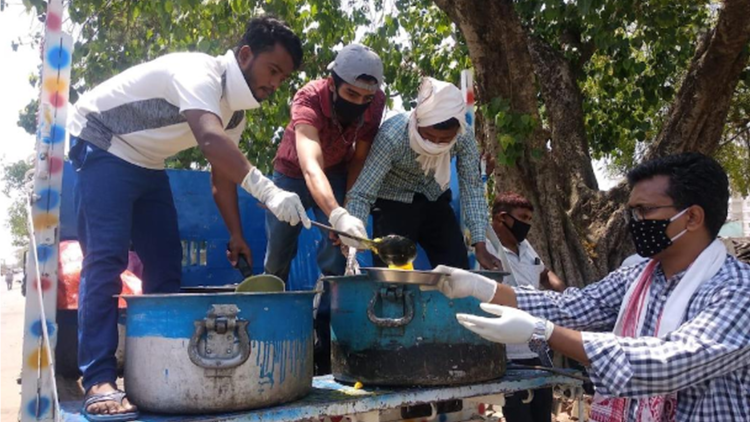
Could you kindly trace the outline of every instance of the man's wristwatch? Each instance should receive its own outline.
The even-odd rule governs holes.
[[[552,367],[552,362],[548,352],[548,346],[547,341],[555,326],[549,322],[541,318],[536,321],[532,335],[529,341],[529,348],[539,356],[543,366]]]

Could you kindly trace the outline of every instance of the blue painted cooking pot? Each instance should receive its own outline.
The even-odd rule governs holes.
[[[458,313],[484,314],[475,298],[449,299],[437,290],[421,291],[418,285],[376,282],[367,275],[356,276],[326,277],[331,293],[331,327],[332,373],[337,380],[348,383],[361,382],[366,385],[407,386],[453,385],[481,382],[501,377],[505,370],[505,349],[503,345],[487,341],[461,326],[454,317]]]
[[[125,380],[129,398],[143,410],[162,413],[205,413],[234,411],[265,407],[302,398],[311,390],[313,373],[313,291],[305,292],[187,294],[127,296]]]

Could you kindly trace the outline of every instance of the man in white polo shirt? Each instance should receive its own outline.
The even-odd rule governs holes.
[[[91,420],[133,420],[139,413],[116,386],[117,306],[114,296],[121,291],[120,275],[127,265],[128,250],[131,242],[144,264],[143,289],[145,293],[171,293],[180,291],[181,250],[176,213],[164,164],[165,160],[181,151],[198,146],[210,164],[214,198],[230,234],[230,260],[234,265],[240,253],[251,260],[250,249],[243,238],[236,189],[238,184],[259,200],[279,219],[293,225],[310,223],[298,196],[278,188],[245,158],[238,145],[245,123],[245,111],[259,107],[259,102],[270,96],[291,73],[299,68],[303,55],[300,39],[282,22],[270,17],[251,19],[240,42],[223,56],[214,57],[200,53],[174,53],[131,68],[104,82],[83,96],[76,104],[69,124],[72,148],[69,155],[77,170],[76,203],[78,217],[78,236],[84,253],[79,302],[79,360],[86,396],[82,413]]]
[[[530,229],[534,210],[533,206],[529,200],[521,195],[513,192],[507,192],[497,196],[493,205],[491,225],[487,228],[487,251],[502,262],[503,268],[512,273],[503,282],[512,286],[525,286],[537,290],[541,288],[562,292],[567,286],[557,275],[548,270],[526,237]],[[552,389],[536,389],[532,397],[528,397],[529,392],[520,392],[506,398],[503,413],[508,422],[547,422],[551,421],[552,399]],[[536,365],[549,364],[546,350],[542,352],[542,356],[531,350],[527,344],[506,344],[507,358],[515,363],[525,365]],[[544,363],[539,357],[545,358]]]

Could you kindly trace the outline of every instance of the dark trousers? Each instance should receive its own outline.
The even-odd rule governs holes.
[[[83,375],[83,387],[87,391],[94,385],[105,382],[115,382],[117,375],[115,353],[118,341],[117,319],[118,313],[116,295],[120,294],[122,286],[120,275],[127,267],[129,246],[133,245],[143,263],[143,293],[178,293],[180,285],[182,253],[175,208],[167,174],[164,170],[152,170],[136,166],[85,142],[78,142],[69,154],[78,172],[75,194],[78,222],[78,238],[84,255],[79,290],[78,331],[78,362]]]
[[[450,204],[452,191],[448,190],[435,201],[430,201],[424,196],[420,194],[415,194],[412,204],[382,199],[377,200],[371,212],[373,219],[373,237],[381,237],[391,234],[396,234],[407,237],[420,245],[425,251],[432,266],[446,265],[464,269],[469,269],[467,250],[458,220]],[[387,266],[378,257],[373,255],[373,265],[381,267]]]
[[[264,266],[265,273],[275,275],[287,282],[293,260],[297,254],[298,238],[302,229],[302,225],[291,226],[287,223],[279,221],[271,212],[266,211],[266,221],[267,249]],[[330,293],[324,285],[325,290],[322,295],[314,325],[316,336],[314,351],[315,375],[325,375],[331,373],[330,352]],[[317,261],[322,275],[343,275],[346,261],[339,246],[335,246],[328,236],[328,232],[322,232],[322,239],[318,244]],[[294,178],[275,172],[273,178],[274,183],[281,189],[292,192],[297,193],[306,209],[312,208],[317,221],[327,225],[330,224],[326,215],[315,202],[303,178]],[[326,174],[338,203],[343,204],[346,190],[346,173]]]
[[[264,267],[265,273],[276,275],[287,283],[293,259],[297,256],[298,238],[303,226],[300,224],[292,226],[277,219],[270,211],[266,211],[266,217],[265,224],[267,240],[267,246]],[[303,178],[293,178],[274,171],[273,180],[274,184],[281,189],[298,194],[303,205],[307,209],[312,208],[317,221],[326,225],[330,225],[326,215],[315,202]],[[343,275],[346,261],[339,246],[335,246],[328,236],[328,232],[322,232],[322,240],[318,243],[317,262],[323,275]],[[336,199],[340,204],[344,203],[346,188],[346,173],[326,174]]]
[[[507,422],[550,422],[551,418],[553,394],[551,388],[533,390],[533,399],[528,403],[523,403],[528,399],[529,391],[523,391],[517,392],[510,396],[506,395],[505,402],[505,406],[503,406],[503,414]],[[511,361],[519,364],[537,366],[541,365],[540,359],[523,359]]]

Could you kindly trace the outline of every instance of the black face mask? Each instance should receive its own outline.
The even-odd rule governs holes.
[[[531,227],[531,225],[523,222],[514,217],[510,214],[506,214],[514,220],[513,226],[509,226],[504,220],[503,223],[511,232],[519,244],[524,241]]]
[[[686,209],[669,219],[653,220],[642,220],[638,221],[631,218],[629,221],[629,227],[637,253],[642,257],[649,258],[663,251],[673,244],[673,241],[682,236],[688,230],[684,230],[673,238],[670,239],[666,233],[667,228],[671,222],[683,215],[687,209]]]
[[[369,102],[362,104],[356,104],[348,101],[336,94],[334,94],[334,106],[335,114],[341,124],[345,126],[352,123],[362,116],[371,103]]]

